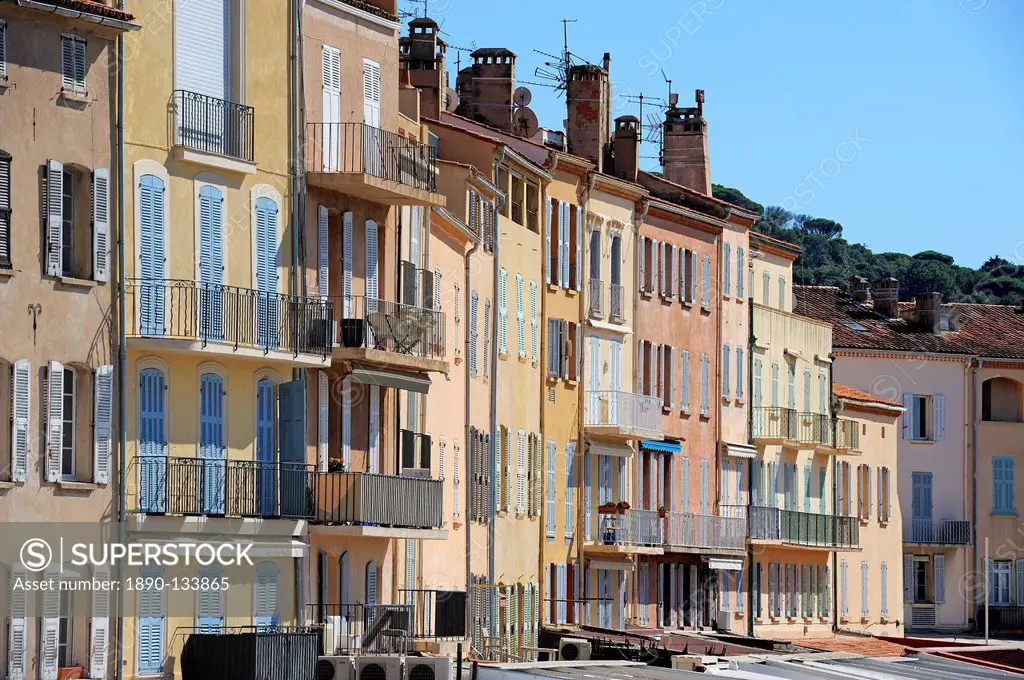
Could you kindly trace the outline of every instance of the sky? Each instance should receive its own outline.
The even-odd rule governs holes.
[[[666,99],[669,78],[682,106],[692,105],[696,87],[705,90],[712,181],[739,189],[755,201],[841,222],[847,241],[864,243],[876,252],[936,250],[954,256],[959,264],[976,267],[995,254],[1024,265],[1024,220],[1016,203],[1024,191],[1024,0],[602,0],[516,0],[502,3],[480,0],[427,0],[450,45],[462,47],[507,47],[517,54],[517,81],[545,82],[534,70],[550,59],[535,50],[557,55],[562,49],[562,19],[575,19],[568,27],[569,49],[580,58],[599,64],[604,52],[612,54],[613,116],[640,113],[635,95]],[[542,126],[561,130],[566,104],[550,87],[528,84]],[[657,170],[657,145],[644,144],[642,165]],[[401,9],[423,13],[422,1],[400,0]],[[454,87],[457,50],[449,49],[450,84]]]

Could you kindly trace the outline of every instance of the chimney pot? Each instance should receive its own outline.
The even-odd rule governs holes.
[[[893,277],[889,277],[876,282],[871,292],[874,302],[873,307],[876,312],[891,318],[895,318],[899,317],[899,309],[898,305],[899,293],[899,281]]]
[[[568,116],[566,128],[569,152],[586,159],[595,164],[598,172],[603,172],[605,154],[610,142],[611,90],[608,71],[600,66],[584,64],[571,67],[566,89]]]
[[[938,333],[940,329],[941,310],[942,302],[940,293],[936,292],[928,292],[915,295],[915,304],[914,317],[917,324],[927,331],[933,333]]]
[[[615,175],[621,179],[636,183],[639,163],[639,119],[631,115],[615,118],[615,130],[613,143]]]
[[[854,276],[849,279],[849,289],[851,297],[858,302],[868,302],[871,298],[871,292],[866,278],[859,276]]]
[[[711,185],[707,136],[707,125],[703,116],[704,90],[697,90],[695,94],[696,107],[680,108],[673,106],[666,111],[666,116],[663,126],[663,169],[666,179],[675,183],[706,195],[711,195]]]

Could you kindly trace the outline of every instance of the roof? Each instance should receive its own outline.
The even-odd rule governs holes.
[[[859,302],[837,287],[796,285],[793,290],[796,300],[795,313],[833,324],[833,348],[839,349],[867,350],[976,356],[984,358],[1024,359],[1024,348],[1019,339],[1024,336],[1024,315],[1018,307],[972,303],[947,303],[942,306],[956,317],[956,330],[934,333],[923,329],[911,320],[900,318],[889,318],[874,311],[870,303]],[[900,312],[913,310],[915,303],[900,303]]]
[[[737,214],[747,218],[752,225],[759,216],[738,206],[718,198],[713,197],[658,176],[641,169],[638,173],[638,182],[644,186],[652,195],[665,201],[685,206],[724,220],[731,214]]]
[[[866,657],[899,657],[907,655],[907,647],[898,643],[873,637],[852,635],[840,635],[830,638],[805,638],[799,640],[800,646],[827,651],[840,652],[850,652]],[[835,387],[858,392],[858,390],[837,384]]]
[[[473,51],[470,56],[474,58],[491,56],[496,57],[516,57],[515,53],[508,49],[501,47],[495,48],[480,48]]]
[[[398,22],[398,17],[394,14],[378,7],[369,2],[362,0],[340,0],[344,3],[389,21]]]
[[[481,139],[508,146],[538,166],[544,168],[548,157],[548,148],[542,145],[502,131],[462,116],[446,111],[442,111],[439,119],[435,121],[425,119],[428,124],[436,123],[465,131]]]
[[[794,259],[799,256],[801,249],[798,245],[769,236],[760,232],[750,231],[750,241],[753,243],[758,243],[769,248],[775,249],[780,255]]]
[[[865,405],[878,405],[888,407],[902,408],[902,404],[882,398],[852,387],[838,383],[833,383],[833,394],[840,399],[861,403]]]
[[[94,0],[39,0],[39,4],[52,6],[80,12],[98,17],[113,19],[119,21],[130,22],[135,18],[132,14]]]

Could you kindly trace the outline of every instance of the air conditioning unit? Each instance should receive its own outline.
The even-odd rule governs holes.
[[[422,479],[430,479],[431,475],[431,470],[428,468],[402,468],[400,476],[404,477]]]
[[[402,669],[403,658],[399,656],[364,656],[355,658],[356,674],[355,680],[403,680]]]
[[[348,656],[322,656],[318,658],[315,669],[314,680],[355,680],[355,676],[354,657]]]
[[[454,666],[450,657],[406,657],[405,664],[405,680],[453,680]]]
[[[586,640],[578,638],[564,637],[559,641],[558,654],[558,660],[563,661],[583,661],[591,659],[592,649],[591,643]]]

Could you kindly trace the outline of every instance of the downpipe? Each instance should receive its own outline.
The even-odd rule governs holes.
[[[493,637],[498,637],[498,618],[497,613],[499,606],[497,592],[494,587],[495,579],[495,540],[497,501],[500,490],[497,485],[498,481],[496,476],[491,495],[491,506],[488,515],[488,584],[492,601],[492,615],[489,625]],[[500,454],[495,449],[497,438],[497,408],[498,338],[496,318],[492,318],[490,332],[491,367],[490,384],[490,468],[493,473]],[[506,196],[500,189],[495,198],[493,213],[494,228],[492,233],[493,243],[492,260],[493,296],[499,290],[500,214],[504,207]],[[507,148],[503,145],[493,163],[491,180],[496,186],[499,166],[503,163]]]
[[[118,185],[117,216],[118,275],[117,280],[118,316],[117,324],[118,342],[117,369],[118,459],[119,463],[117,516],[119,521],[119,539],[123,545],[127,544],[126,509],[127,502],[126,493],[127,471],[126,396],[127,381],[126,376],[125,281],[125,237],[124,218],[125,214],[124,193],[126,185],[124,174],[125,170],[124,149],[124,34],[120,33],[117,38],[116,57],[117,80],[116,87],[117,104],[116,111],[116,156]],[[115,644],[115,680],[123,680],[124,592],[119,592],[116,599]],[[118,583],[124,583],[124,561],[119,561],[116,569]],[[118,9],[124,11],[124,0],[118,0]]]

